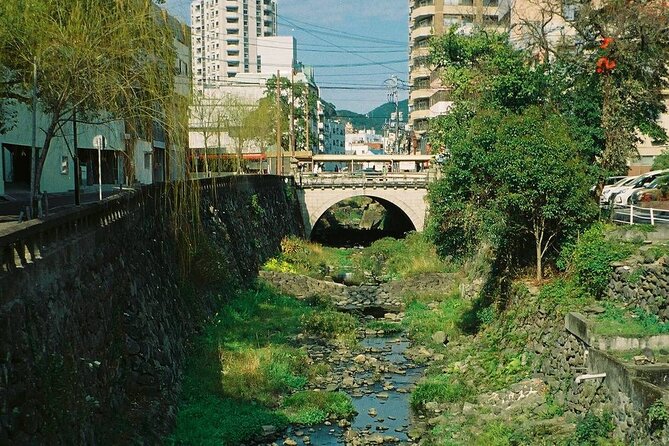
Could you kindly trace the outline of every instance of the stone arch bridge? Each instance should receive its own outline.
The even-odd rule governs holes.
[[[383,162],[385,158],[391,158],[394,172],[388,172],[380,167],[376,170],[364,169],[334,173],[328,172],[302,174],[297,179],[306,235],[309,239],[312,231],[317,222],[329,208],[341,201],[358,196],[364,196],[377,200],[385,207],[389,204],[393,205],[407,216],[417,231],[423,231],[428,211],[426,198],[428,183],[436,178],[435,170],[428,168],[432,157],[428,155],[400,156],[378,155],[364,158],[371,159],[375,162]],[[427,168],[416,171],[397,172],[400,160],[404,163],[419,163]],[[319,162],[321,158],[328,161],[334,156],[314,156],[314,162]],[[339,156],[342,160],[346,159],[353,166],[353,156]]]

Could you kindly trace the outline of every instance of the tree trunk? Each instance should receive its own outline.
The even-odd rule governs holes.
[[[59,120],[55,117],[50,124],[46,132],[45,137],[44,144],[38,159],[34,174],[35,176],[35,194],[39,194],[41,191],[41,179],[43,170],[50,146],[53,137]],[[36,197],[31,197],[33,202]]]
[[[538,238],[535,240],[536,256],[536,277],[537,281],[541,282],[543,278],[542,269],[542,250],[541,243]]]

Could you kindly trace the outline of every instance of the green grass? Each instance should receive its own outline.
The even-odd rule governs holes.
[[[379,320],[373,320],[366,323],[365,327],[369,330],[380,331],[384,331],[385,334],[396,334],[405,331],[401,323]]]
[[[276,404],[280,396],[295,390],[301,389],[306,385],[309,373],[308,356],[302,351],[292,347],[271,345],[259,348],[246,346],[235,350],[224,350],[220,352],[221,372],[221,385],[223,394],[233,398],[260,402],[265,405],[272,406]]]
[[[175,430],[165,442],[175,445],[237,445],[250,440],[262,432],[262,425],[273,425],[280,429],[288,425],[289,420],[277,407],[280,400],[294,391],[303,387],[309,377],[324,370],[310,364],[305,353],[292,344],[292,340],[300,332],[300,318],[314,310],[304,303],[285,296],[278,295],[266,287],[260,286],[254,289],[240,292],[227,301],[195,341],[186,365],[182,394]]]
[[[359,323],[357,319],[348,313],[344,313],[331,309],[321,309],[318,311],[307,313],[301,317],[301,326],[306,333],[326,339],[333,340],[350,345],[356,343],[356,333]]]
[[[349,418],[353,416],[355,412],[351,399],[347,394],[340,392],[301,391],[294,394],[285,399],[282,405],[282,411],[291,423],[305,425],[312,425],[321,423],[330,417],[338,419]]]
[[[408,336],[415,342],[421,345],[436,348],[443,348],[443,345],[438,345],[433,342],[432,337],[435,332],[442,331],[446,333],[447,337],[452,338],[460,334],[458,324],[466,310],[470,307],[470,302],[466,301],[460,297],[459,293],[455,292],[447,296],[439,296],[440,301],[436,301],[436,308],[432,309],[425,301],[425,297],[410,296],[406,308],[403,322],[407,330]]]
[[[598,334],[605,336],[613,336],[632,337],[649,336],[669,333],[669,323],[665,322],[661,322],[657,316],[649,313],[638,307],[632,310],[625,309],[612,303],[606,303],[605,306],[606,311],[596,317],[593,329]]]
[[[466,400],[474,395],[474,389],[459,380],[448,374],[436,374],[438,375],[428,376],[421,382],[416,387],[411,396],[410,404],[414,409],[418,409],[424,406],[427,402],[450,403]]]

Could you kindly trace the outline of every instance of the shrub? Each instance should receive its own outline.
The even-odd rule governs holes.
[[[657,399],[651,406],[648,410],[647,417],[649,424],[650,431],[653,432],[662,429],[666,426],[669,421],[669,412],[663,401]]]
[[[634,245],[605,239],[605,227],[601,224],[597,224],[586,230],[575,246],[572,258],[572,263],[577,283],[584,289],[597,298],[601,297],[609,282],[613,271],[611,263],[622,260],[632,254]]]
[[[587,413],[577,424],[576,429],[570,445],[577,446],[585,446],[602,444],[601,440],[608,438],[611,432],[615,427],[609,414],[604,414],[600,417],[592,413]]]

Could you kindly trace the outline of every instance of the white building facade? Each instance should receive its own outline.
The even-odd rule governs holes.
[[[225,79],[236,77],[239,73],[261,73],[261,48],[271,46],[267,43],[262,43],[258,38],[275,36],[277,32],[277,11],[276,0],[196,0],[191,3],[192,50],[194,88],[202,92],[204,87]]]

